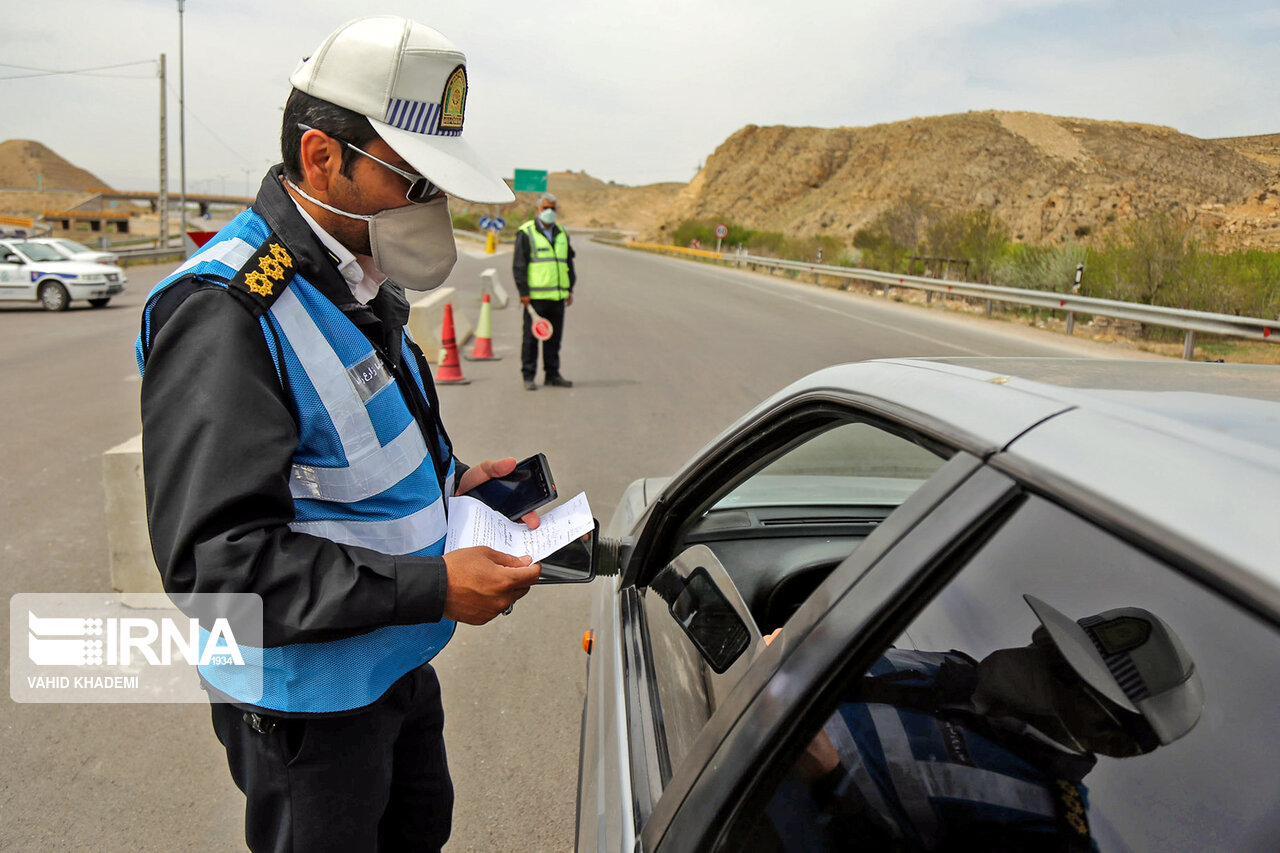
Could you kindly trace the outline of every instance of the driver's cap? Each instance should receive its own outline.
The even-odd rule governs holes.
[[[1176,635],[1166,623],[1150,611],[1135,607],[1117,608],[1074,621],[1042,600],[1030,595],[1023,595],[1027,602],[1066,661],[1087,684],[1120,707],[1141,714],[1163,744],[1169,744],[1186,734],[1198,722],[1203,706],[1203,687],[1194,663]]]

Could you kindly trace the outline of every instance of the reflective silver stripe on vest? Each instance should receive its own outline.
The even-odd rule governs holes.
[[[346,368],[292,289],[285,288],[272,306],[271,313],[278,321],[334,424],[348,461],[357,460],[378,449],[380,445],[364,403],[347,375]]]
[[[401,434],[377,451],[344,467],[322,467],[295,463],[292,467],[290,490],[294,498],[321,499],[344,503],[353,503],[386,491],[418,468],[427,456],[427,448],[417,421],[411,421]]]
[[[998,772],[975,767],[942,762],[920,761],[917,765],[930,795],[998,806],[1051,818],[1055,813],[1054,803],[1048,791],[1041,785],[1020,780]]]
[[[852,797],[859,806],[865,804],[866,809],[856,809],[855,814],[869,811],[871,815],[880,819],[882,828],[890,833],[895,840],[901,840],[903,832],[866,766],[856,742],[843,717],[837,712],[824,724],[824,729],[839,757],[840,763],[846,774],[838,783],[835,793],[837,798],[844,799]]]
[[[239,237],[221,241],[194,255],[186,260],[170,277],[173,277],[199,264],[210,261],[220,262],[237,271],[255,254],[256,248]]]
[[[549,257],[531,257],[528,262],[531,263],[546,263],[550,262],[557,263],[565,263],[567,266],[567,258],[560,258],[553,255]],[[553,252],[555,250],[549,250]]]
[[[346,519],[294,522],[289,524],[290,529],[343,544],[356,545],[387,554],[400,555],[413,553],[432,545],[445,535],[447,528],[444,499],[440,498],[423,509],[402,518],[374,521],[359,521]]]
[[[921,836],[925,849],[931,849],[936,845],[939,829],[937,816],[932,807],[924,782],[918,774],[917,763],[912,754],[909,739],[897,710],[893,706],[871,702],[867,707],[872,719],[884,753],[887,770],[899,800],[917,832]]]

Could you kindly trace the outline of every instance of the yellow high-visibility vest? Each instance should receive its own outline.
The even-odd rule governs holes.
[[[525,233],[530,247],[527,271],[527,284],[530,298],[537,300],[566,300],[570,293],[570,285],[568,261],[569,243],[567,235],[562,228],[556,231],[554,244],[546,238],[533,220],[527,220],[518,229]]]

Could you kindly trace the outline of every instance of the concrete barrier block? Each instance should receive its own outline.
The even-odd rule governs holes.
[[[163,593],[160,575],[153,558],[149,539],[142,474],[141,438],[141,433],[103,453],[103,477],[108,535],[110,573],[113,589],[125,593]]]
[[[488,268],[481,273],[482,285],[481,294],[488,292],[491,296],[491,303],[492,307],[501,309],[507,307],[510,298],[507,291],[499,279],[497,270],[493,268]]]
[[[474,335],[474,323],[468,311],[464,310],[455,288],[451,287],[442,287],[425,294],[411,304],[409,327],[411,335],[423,350],[429,363],[439,363],[442,344],[441,338],[445,303],[451,304],[454,323],[454,329],[457,345],[460,349]]]

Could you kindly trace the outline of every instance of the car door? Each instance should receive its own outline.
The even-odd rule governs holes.
[[[717,717],[702,731],[681,772],[675,773],[641,834],[644,850],[703,850],[747,798],[759,764],[768,765],[794,721],[835,676],[841,662],[851,655],[868,654],[874,643],[863,649],[850,646],[849,638],[875,632],[913,592],[921,566],[930,565],[961,549],[1003,510],[1015,492],[1013,481],[984,467],[976,456],[959,451],[884,521],[812,591],[785,624],[772,645],[758,655]],[[847,592],[856,585],[860,594],[851,598]]]
[[[1274,709],[1280,701],[1280,636],[1274,614],[1260,610],[1250,596],[1219,581],[1206,585],[1202,565],[1165,554],[1058,498],[1024,489],[1006,475],[983,467],[881,555],[853,553],[830,580],[848,583],[834,602],[807,602],[744,676],[724,713],[734,717],[669,815],[657,812],[642,839],[644,849],[773,851],[866,849],[1271,850],[1280,834],[1280,775],[1275,774]]]
[[[28,261],[8,243],[0,241],[0,299],[9,300],[25,300],[34,298],[34,289]]]
[[[825,579],[853,553],[872,553],[904,532],[899,517],[911,506],[929,507],[979,469],[981,458],[1061,406],[1032,400],[987,437],[932,421],[914,423],[901,405],[822,390],[782,400],[733,427],[713,448],[679,474],[648,510],[618,589],[599,599],[591,620],[600,641],[589,665],[587,702],[584,715],[579,812],[578,849],[631,849],[632,839],[643,836],[647,847],[663,834],[655,828],[673,815],[733,717],[720,711],[732,704],[741,667],[724,677],[712,672],[667,602],[651,585],[690,548],[705,547],[717,558],[734,589],[724,591],[745,601],[754,633],[771,631],[825,587]]]

